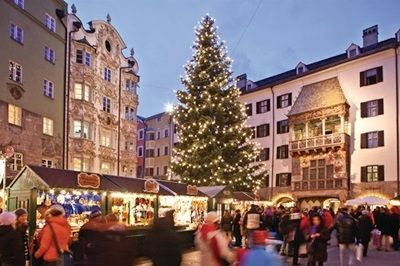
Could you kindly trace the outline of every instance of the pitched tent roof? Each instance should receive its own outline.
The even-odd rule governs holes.
[[[298,115],[299,114],[328,107],[347,103],[346,98],[343,92],[338,79],[335,77],[326,80],[303,86],[300,93],[291,109],[288,114],[288,116]]]
[[[187,195],[194,196],[187,193],[188,192],[187,190],[188,184],[162,180],[157,180],[158,183],[164,187],[165,187],[171,190],[178,195]],[[199,188],[198,189],[198,195],[196,196],[203,197],[207,197],[207,195],[205,193],[201,192]]]
[[[77,177],[81,172],[70,170],[52,168],[37,166],[27,165],[19,172],[9,187],[13,187],[19,180],[21,178],[25,177],[26,180],[21,181],[26,187],[24,188],[35,187],[40,189],[59,188],[68,188],[75,189],[79,188],[77,181]],[[119,191],[121,190],[118,186],[102,175],[96,173],[100,178],[100,185],[99,190],[106,191]]]
[[[209,197],[212,198],[232,198],[233,196],[233,191],[232,191],[230,186],[226,185],[221,185],[223,186],[208,186],[198,187],[198,189]]]
[[[109,175],[105,175],[105,178],[106,177],[119,187],[120,189],[119,191],[125,192],[138,193],[149,193],[144,191],[144,184],[146,180],[147,179],[136,178],[132,178],[124,177]],[[159,190],[158,195],[174,195],[174,193],[167,189],[161,186],[159,186]]]
[[[256,199],[255,195],[251,193],[240,191],[236,192],[233,192],[234,198],[235,199],[239,201],[255,201]]]

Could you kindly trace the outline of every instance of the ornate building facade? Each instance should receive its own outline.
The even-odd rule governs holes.
[[[260,160],[264,162],[267,173],[261,194],[277,204],[292,204],[296,202],[303,208],[314,206],[335,207],[349,199],[369,196],[388,199],[392,198],[400,192],[400,133],[399,56],[400,30],[394,37],[378,42],[378,26],[374,26],[363,31],[363,47],[352,44],[341,54],[311,64],[298,63],[294,69],[254,82],[247,80],[245,73],[237,78],[237,84],[242,90],[241,100],[246,106],[246,111],[248,115],[247,124],[254,129],[254,140],[260,144],[261,148]]]
[[[132,49],[129,57],[125,57],[122,52],[126,47],[124,41],[111,23],[111,17],[107,15],[107,21],[97,20],[89,22],[89,29],[85,29],[76,14],[76,8],[72,5],[72,13],[68,17],[68,31],[69,71],[67,75],[68,90],[66,94],[68,118],[66,122],[66,129],[68,133],[68,139],[65,144],[68,154],[66,161],[66,168],[81,171],[88,171],[134,177],[136,176],[136,145],[137,123],[136,113],[138,104],[138,97],[136,90],[139,79],[137,62]]]

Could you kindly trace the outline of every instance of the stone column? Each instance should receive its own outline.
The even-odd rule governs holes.
[[[307,122],[309,121],[305,122],[305,138],[308,139],[309,135],[309,129],[308,125],[309,127],[309,122]]]
[[[344,115],[340,115],[340,133],[344,133],[344,128],[345,130],[344,126],[345,120],[344,119]]]
[[[325,123],[326,119],[324,118],[325,119],[321,119],[322,123],[322,134],[324,137],[325,133]]]

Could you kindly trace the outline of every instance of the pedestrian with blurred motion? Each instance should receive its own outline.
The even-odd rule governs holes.
[[[255,230],[253,233],[253,243],[249,250],[243,255],[240,262],[240,266],[279,266],[283,265],[281,259],[278,254],[273,252],[266,248],[267,240],[267,232],[264,230]]]
[[[35,258],[43,258],[44,262],[44,266],[56,266],[59,258],[60,251],[69,252],[69,246],[71,231],[71,227],[68,222],[65,216],[65,212],[64,208],[60,205],[52,205],[45,213],[46,224],[42,229],[39,234],[39,249],[34,253]],[[72,265],[71,263],[66,265]]]
[[[235,239],[234,247],[241,247],[242,245],[242,239],[241,226],[240,221],[241,223],[241,214],[239,209],[235,211],[235,217],[234,217],[232,222],[233,224],[233,235]]]
[[[182,242],[177,233],[174,229],[174,210],[172,210],[167,212],[163,218],[156,219],[152,228],[151,228],[146,236],[144,244],[145,255],[150,258],[154,266],[180,266],[182,259]]]
[[[26,209],[22,208],[15,210],[14,212],[17,218],[16,227],[16,229],[20,236],[24,246],[24,250],[26,265],[29,265],[30,256],[29,255],[29,246],[28,225],[28,214]]]
[[[24,244],[19,232],[16,229],[17,216],[12,212],[4,212],[0,214],[0,243],[1,265],[4,266],[25,266]]]
[[[328,228],[324,224],[323,219],[320,215],[315,214],[311,218],[311,225],[308,230],[305,237],[308,243],[308,252],[309,256],[308,261],[308,266],[323,266],[323,263],[327,261],[327,255],[328,257],[327,248],[327,243],[330,238],[330,234]]]
[[[301,213],[300,215],[299,210],[296,209],[290,216],[290,219],[291,223],[290,228],[291,228],[288,236],[288,240],[289,246],[293,252],[293,260],[292,265],[295,266],[301,265],[299,263],[299,256],[300,246],[305,243],[304,233],[303,232],[300,227],[301,217]]]
[[[258,210],[256,205],[255,204],[251,204],[250,210],[245,214],[243,221],[243,226],[245,229],[245,233],[247,237],[247,242],[248,240],[247,246],[250,246],[252,241],[252,232],[259,229],[260,227],[261,219],[261,215]]]
[[[232,239],[232,226],[233,218],[228,210],[225,210],[222,218],[221,219],[221,227],[222,231],[226,234],[226,236],[230,242]]]
[[[387,208],[381,208],[380,224],[380,228],[382,240],[382,245],[386,252],[388,252],[391,250],[390,241],[392,237],[393,233],[393,221],[390,212]]]
[[[391,210],[391,217],[393,226],[392,231],[393,247],[395,251],[398,251],[399,249],[399,244],[400,246],[399,239],[400,221],[400,212],[398,207],[392,207]]]
[[[355,261],[355,245],[358,233],[357,221],[348,213],[348,209],[344,207],[341,209],[341,213],[338,216],[334,227],[337,233],[337,238],[339,245],[339,254],[340,266],[350,265],[354,265]],[[348,253],[348,265],[344,261],[345,253]]]
[[[218,228],[219,217],[217,213],[211,210],[205,217],[205,223],[200,227],[196,233],[195,239],[195,243],[197,248],[200,252],[200,265],[215,266],[225,266],[233,264],[235,262],[236,258],[235,254],[228,248],[229,243],[224,235]]]
[[[371,232],[374,228],[372,221],[370,218],[369,213],[367,210],[363,210],[361,215],[358,219],[359,235],[359,241],[363,246],[363,257],[367,256],[369,243],[371,239]]]

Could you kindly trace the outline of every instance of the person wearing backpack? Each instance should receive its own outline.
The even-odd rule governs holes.
[[[44,262],[44,266],[56,266],[59,260],[64,258],[63,254],[67,254],[69,251],[69,244],[71,232],[71,228],[65,216],[65,212],[64,208],[60,205],[53,205],[47,210],[45,214],[46,220],[46,224],[43,228],[39,234],[39,249],[34,253],[35,258],[43,258]],[[65,265],[72,262],[66,259],[64,261]]]

